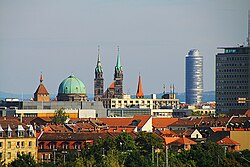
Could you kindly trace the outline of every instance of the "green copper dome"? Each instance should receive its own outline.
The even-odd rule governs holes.
[[[58,94],[86,94],[86,90],[85,86],[81,80],[77,78],[72,75],[69,76],[69,77],[63,80],[59,86]]]

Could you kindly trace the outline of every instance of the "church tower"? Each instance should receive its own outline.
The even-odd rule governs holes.
[[[122,98],[123,96],[123,74],[122,67],[120,61],[120,59],[119,46],[118,49],[117,62],[115,67],[114,82],[114,98]]]
[[[136,96],[136,98],[144,98],[144,94],[142,88],[142,83],[140,73],[139,75],[138,86]]]
[[[41,72],[40,79],[40,84],[37,89],[35,93],[34,94],[34,101],[43,102],[48,102],[50,101],[50,97],[48,92],[44,85],[43,80],[43,76]]]
[[[103,71],[100,59],[100,48],[98,45],[98,57],[97,64],[95,70],[94,88],[94,100],[96,101],[100,101],[103,95],[104,80],[103,75]]]

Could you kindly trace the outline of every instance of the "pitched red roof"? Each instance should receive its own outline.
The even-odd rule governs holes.
[[[41,83],[38,87],[35,93],[33,94],[44,94],[49,95],[48,91],[47,90],[43,84]]]
[[[136,127],[135,126],[139,128],[143,127],[146,123],[151,117],[150,115],[136,115],[132,118],[117,118],[113,117],[109,118],[98,118],[99,120],[103,122],[109,126],[114,127],[125,127],[132,126]],[[134,126],[133,121],[137,121],[137,124],[135,125]]]
[[[138,86],[136,96],[138,98],[144,97],[144,94],[142,88],[141,76],[139,74]]]
[[[110,86],[108,87],[111,88],[112,88],[113,90],[115,82],[112,82]]]
[[[227,136],[227,137],[224,138],[218,141],[217,144],[222,145],[241,145],[239,143],[233,140]]]
[[[175,144],[179,145],[182,144],[180,145],[188,144],[193,145],[198,144],[192,140],[185,137],[181,137],[183,138],[180,138],[172,142],[171,143],[171,144]]]
[[[169,126],[169,125],[174,123],[174,122],[178,121],[178,118],[152,118],[152,123],[154,128],[162,128],[166,127],[165,128]]]
[[[247,110],[244,115],[246,115],[250,116],[250,110]]]

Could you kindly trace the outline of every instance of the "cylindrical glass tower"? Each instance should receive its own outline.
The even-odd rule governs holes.
[[[200,53],[200,51],[196,49],[191,49],[186,56],[186,103],[189,104],[198,104],[202,103],[203,97],[203,58]]]

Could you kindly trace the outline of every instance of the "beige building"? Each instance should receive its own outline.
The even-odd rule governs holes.
[[[131,98],[130,95],[124,95],[123,98],[110,98],[102,99],[104,107],[107,108],[130,108],[134,107],[141,108],[160,109],[167,109],[178,108],[179,106],[179,99],[172,98],[170,99],[157,99],[155,95],[153,93],[152,98]]]
[[[37,150],[36,143],[35,130],[34,130],[32,125],[26,125],[21,123],[15,119],[8,118],[4,117],[0,118],[0,161],[4,161],[5,165],[16,159],[19,154],[28,154],[34,157],[35,160],[37,160]]]
[[[244,150],[246,149],[250,150],[250,131],[230,131],[230,138],[239,143],[240,145],[240,150]]]

